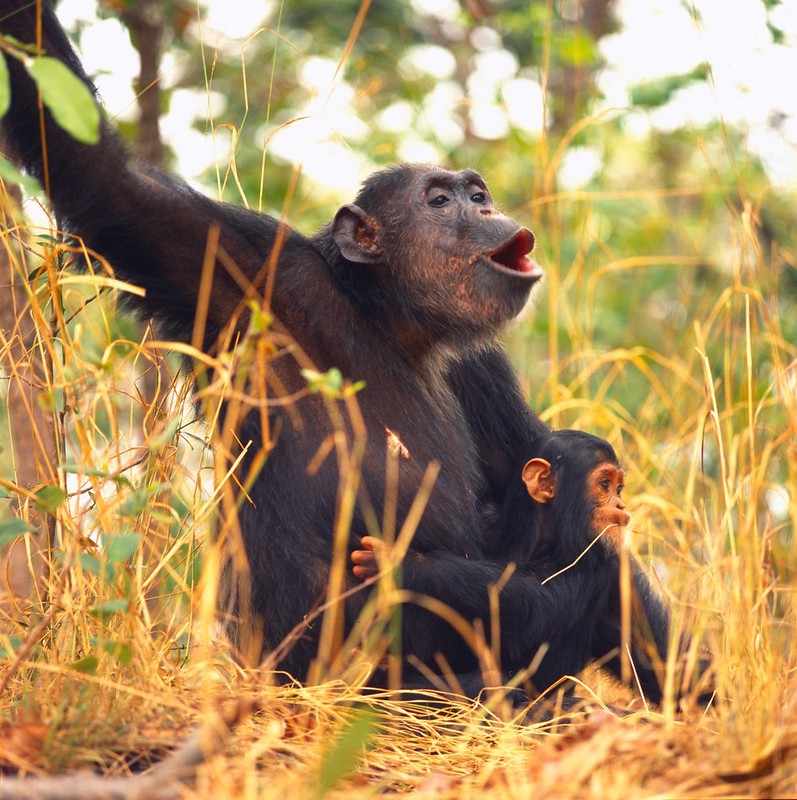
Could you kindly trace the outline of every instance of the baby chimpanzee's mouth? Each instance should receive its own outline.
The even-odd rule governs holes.
[[[489,259],[496,265],[513,272],[536,278],[541,277],[542,271],[540,267],[528,254],[533,250],[535,239],[532,232],[522,227],[509,241],[496,251],[489,255]]]

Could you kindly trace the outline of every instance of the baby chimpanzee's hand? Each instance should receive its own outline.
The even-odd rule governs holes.
[[[351,555],[351,559],[353,564],[353,573],[358,579],[365,580],[377,576],[380,570],[379,562],[387,553],[388,548],[381,540],[368,536],[364,536],[360,542],[362,549],[354,550]]]

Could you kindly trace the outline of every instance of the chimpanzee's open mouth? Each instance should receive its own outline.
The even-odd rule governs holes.
[[[515,273],[537,279],[542,276],[542,270],[535,260],[528,255],[533,249],[535,242],[533,234],[525,228],[521,228],[508,242],[496,251],[487,256],[493,264]]]

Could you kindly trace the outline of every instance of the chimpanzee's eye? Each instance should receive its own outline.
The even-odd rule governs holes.
[[[434,197],[429,201],[429,205],[433,207],[438,208],[445,206],[449,203],[449,198],[443,194],[439,194]]]
[[[484,204],[486,200],[486,196],[484,192],[476,192],[470,198],[472,202],[480,204]]]

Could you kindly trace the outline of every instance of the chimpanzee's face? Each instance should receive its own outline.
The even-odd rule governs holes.
[[[533,234],[495,208],[489,190],[479,174],[471,170],[452,172],[428,165],[404,165],[379,172],[369,179],[353,205],[342,208],[336,217],[332,234],[343,255],[351,262],[369,264],[388,296],[398,300],[408,319],[430,331],[494,332],[520,312],[527,301],[531,289],[543,274],[541,268],[529,255],[536,243]]]
[[[525,305],[532,287],[542,276],[542,268],[528,255],[536,243],[533,234],[495,208],[488,188],[478,173],[468,170],[454,173],[434,168],[414,174],[402,210],[402,225],[397,229],[387,221],[384,234],[396,243],[385,251],[395,273],[412,295],[412,305],[432,318],[461,324],[477,329],[495,330],[516,316]]]

